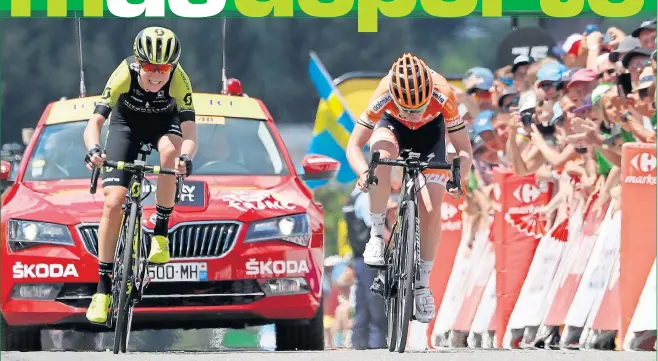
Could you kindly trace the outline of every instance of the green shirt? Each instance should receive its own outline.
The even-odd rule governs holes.
[[[467,191],[470,192],[474,192],[472,191],[478,188],[478,183],[473,170],[472,168],[470,171],[468,184],[467,185]]]

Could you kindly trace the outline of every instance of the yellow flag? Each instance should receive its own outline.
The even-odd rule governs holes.
[[[337,242],[338,248],[338,253],[340,257],[345,257],[349,253],[353,253],[348,241],[347,234],[347,227],[346,222],[341,218],[338,223],[338,238]]]

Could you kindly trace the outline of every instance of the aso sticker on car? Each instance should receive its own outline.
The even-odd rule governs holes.
[[[285,201],[276,196],[272,193],[265,191],[254,192],[246,191],[235,191],[228,194],[221,195],[222,201],[227,202],[228,206],[239,210],[240,211],[245,212],[248,210],[293,210],[297,208],[297,205]]]

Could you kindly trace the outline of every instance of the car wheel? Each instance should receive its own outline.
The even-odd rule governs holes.
[[[276,351],[319,351],[324,350],[323,302],[322,300],[315,316],[311,319],[303,323],[295,324],[280,322],[275,323]]]
[[[10,326],[5,322],[4,317],[0,316],[0,328],[1,350],[4,351],[20,351],[24,352],[41,351],[41,334],[40,329],[31,327],[14,327]]]

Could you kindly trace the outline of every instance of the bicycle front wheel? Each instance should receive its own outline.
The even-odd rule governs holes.
[[[128,333],[128,320],[130,309],[130,294],[132,291],[131,282],[132,270],[133,238],[135,234],[135,228],[137,216],[137,204],[131,202],[128,224],[126,230],[126,236],[123,253],[122,276],[119,293],[119,301],[117,309],[117,319],[114,342],[113,353],[117,355],[120,350],[125,353]]]
[[[409,324],[413,315],[414,299],[413,288],[414,286],[416,266],[416,245],[419,244],[419,226],[417,216],[417,209],[415,201],[406,201],[403,206],[403,212],[401,234],[403,242],[401,242],[397,245],[399,262],[398,292],[397,302],[399,311],[398,316],[398,334],[397,347],[399,353],[404,353],[407,340]]]
[[[396,225],[392,231],[393,233],[392,245],[385,254],[386,264],[386,269],[383,273],[385,288],[386,303],[385,303],[387,318],[387,336],[388,348],[390,352],[395,351],[397,346],[397,331],[399,315],[398,308],[399,301],[398,297],[397,268],[398,270],[397,254],[396,250],[399,239],[398,233],[396,229],[400,225]]]

